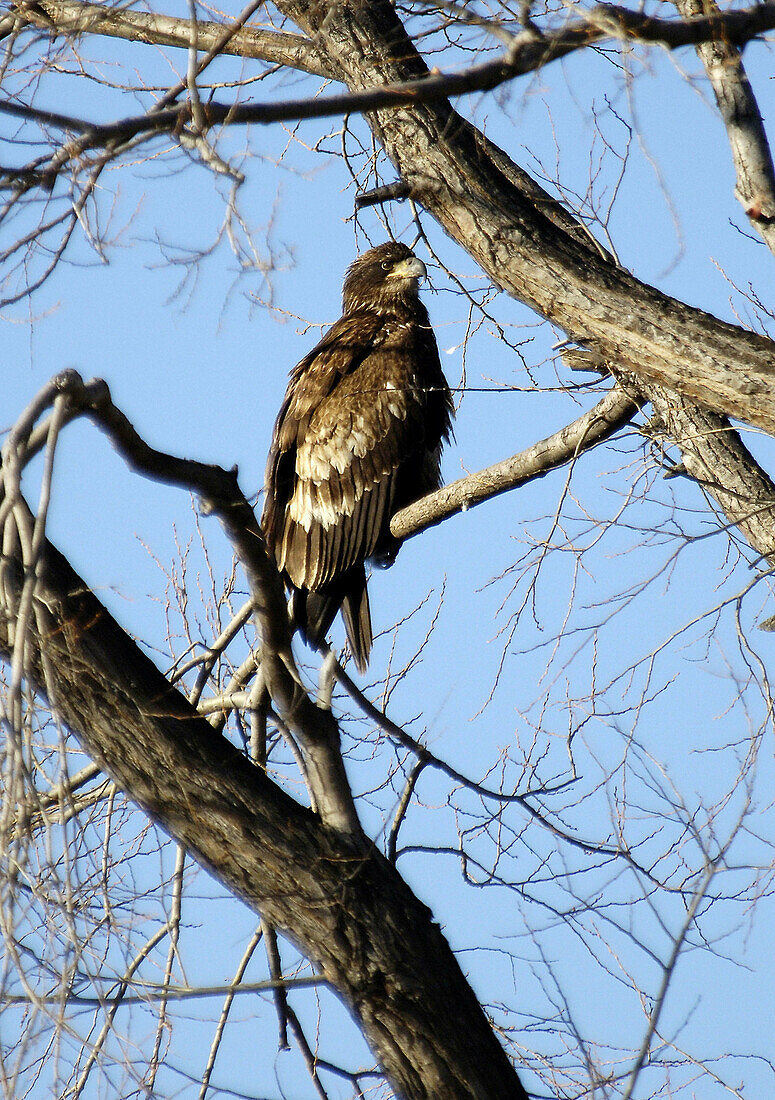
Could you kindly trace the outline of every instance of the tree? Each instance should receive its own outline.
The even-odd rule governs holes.
[[[233,1002],[256,992],[243,978],[261,940],[284,1046],[290,1028],[316,1091],[427,1097],[674,1095],[693,1086],[739,1096],[750,1063],[721,1061],[681,1038],[693,1011],[679,1001],[677,1022],[666,1009],[682,953],[701,947],[716,958],[746,913],[768,905],[773,863],[766,789],[772,709],[765,659],[750,628],[764,601],[774,552],[775,487],[729,418],[773,433],[775,348],[765,326],[773,319],[754,284],[733,291],[748,324],[727,322],[644,283],[614,256],[623,229],[614,222],[635,128],[611,101],[593,131],[588,193],[577,205],[562,175],[537,182],[489,137],[520,78],[556,72],[563,58],[603,66],[626,93],[658,46],[699,58],[727,128],[744,215],[762,243],[745,242],[752,257],[774,242],[775,171],[741,50],[775,25],[772,3],[728,12],[679,0],[671,18],[612,6],[552,8],[365,3],[252,5],[223,23],[120,9],[70,0],[41,0],[6,14],[3,114],[11,119],[14,163],[5,165],[3,222],[15,237],[2,251],[5,308],[45,292],[66,262],[113,252],[122,236],[110,228],[107,173],[136,171],[147,189],[155,162],[203,166],[223,191],[223,221],[214,241],[161,252],[191,276],[226,239],[243,270],[272,273],[271,229],[257,248],[243,202],[265,127],[314,122],[313,160],[337,144],[339,186],[353,178],[360,220],[416,232],[432,256],[440,253],[466,329],[466,360],[485,338],[531,364],[559,350],[558,385],[586,407],[558,432],[410,507],[393,524],[406,539],[511,489],[525,546],[499,579],[505,609],[491,695],[498,695],[516,659],[518,731],[469,767],[394,720],[393,705],[425,711],[429,685],[415,676],[436,624],[418,609],[419,636],[408,657],[400,646],[415,624],[399,625],[379,704],[329,654],[312,680],[292,642],[281,587],[237,472],[150,446],[103,384],[60,369],[15,422],[3,449],[2,651],[7,656],[3,822],[4,1001],[23,1025],[2,1050],[5,1093],[26,1094],[50,1074],[56,1095],[172,1093],[168,1032],[174,997],[207,998],[199,977],[187,981],[181,916],[188,854],[258,915],[206,1058],[192,1058],[187,1070],[206,1096]],[[192,492],[221,521],[241,573],[203,536],[210,610],[193,609],[188,548],[169,580],[166,676],[48,539],[60,483],[53,459],[82,418],[101,428],[134,472]],[[505,981],[486,1012],[429,911],[396,868],[416,851],[438,864],[454,854],[466,883],[521,902],[503,951],[518,990],[510,1004]],[[680,647],[710,663],[711,644],[722,654],[729,730],[700,740],[719,760],[700,790],[678,782],[650,738],[665,721]],[[637,639],[627,618],[707,540],[717,569],[687,623],[651,602]],[[605,992],[613,1016],[627,988],[643,1010],[634,1037],[610,1018],[593,1040],[558,956],[572,943],[593,968],[579,980]],[[327,1016],[333,990],[351,1013],[378,1065],[366,1067],[330,1040],[295,990],[310,987]],[[614,481],[620,498],[613,518],[591,491],[575,496],[576,470],[593,469],[611,438],[631,456]],[[553,326],[525,351],[491,285],[528,306]],[[525,488],[560,467],[567,473],[536,521],[528,521]],[[117,1022],[136,1000],[154,1007],[148,1035]],[[143,899],[159,888],[169,903],[149,934]],[[620,577],[605,556],[636,548],[642,565]],[[748,1058],[771,1084],[773,1068],[752,1037]],[[53,112],[85,77],[84,108]],[[568,606],[540,604],[559,577],[568,589]],[[279,97],[290,72],[307,73],[301,95]],[[39,456],[39,504],[33,512],[24,500]],[[261,61],[258,97],[239,58]],[[472,291],[460,249],[486,276]],[[585,571],[607,572],[599,597],[586,584]],[[171,81],[165,66],[183,55],[188,67]],[[249,592],[240,608],[234,599],[244,574]],[[694,698],[698,727],[708,709]],[[149,818],[178,844],[171,850]]]

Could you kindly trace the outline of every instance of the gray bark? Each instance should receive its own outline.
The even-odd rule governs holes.
[[[744,66],[740,47],[724,39],[696,45],[697,53],[705,68],[722,119],[726,127],[736,176],[735,193],[753,227],[761,234],[771,251],[775,251],[775,171],[761,113]],[[673,0],[681,15],[688,18],[704,15],[721,15],[715,0]]]

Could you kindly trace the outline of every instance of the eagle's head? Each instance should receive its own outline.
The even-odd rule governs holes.
[[[366,252],[357,258],[347,271],[343,288],[343,305],[345,313],[360,309],[389,309],[399,305],[408,306],[418,301],[418,281],[426,275],[426,267],[405,244],[389,241]]]

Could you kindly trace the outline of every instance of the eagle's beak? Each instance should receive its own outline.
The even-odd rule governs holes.
[[[415,256],[411,256],[397,263],[387,277],[390,278],[413,278],[418,279],[426,277],[427,273],[426,268],[423,262]]]

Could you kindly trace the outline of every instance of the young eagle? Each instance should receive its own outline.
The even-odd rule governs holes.
[[[358,671],[365,672],[373,640],[364,564],[369,559],[382,566],[392,565],[401,543],[389,531],[391,517],[402,508],[440,486],[440,450],[450,434],[453,407],[428,314],[418,295],[418,281],[427,274],[424,265],[403,243],[387,242],[362,254],[348,269],[343,286],[343,315],[293,371],[275,426],[267,466],[262,524],[269,548],[290,590],[292,620],[310,645],[319,647],[339,609]]]

